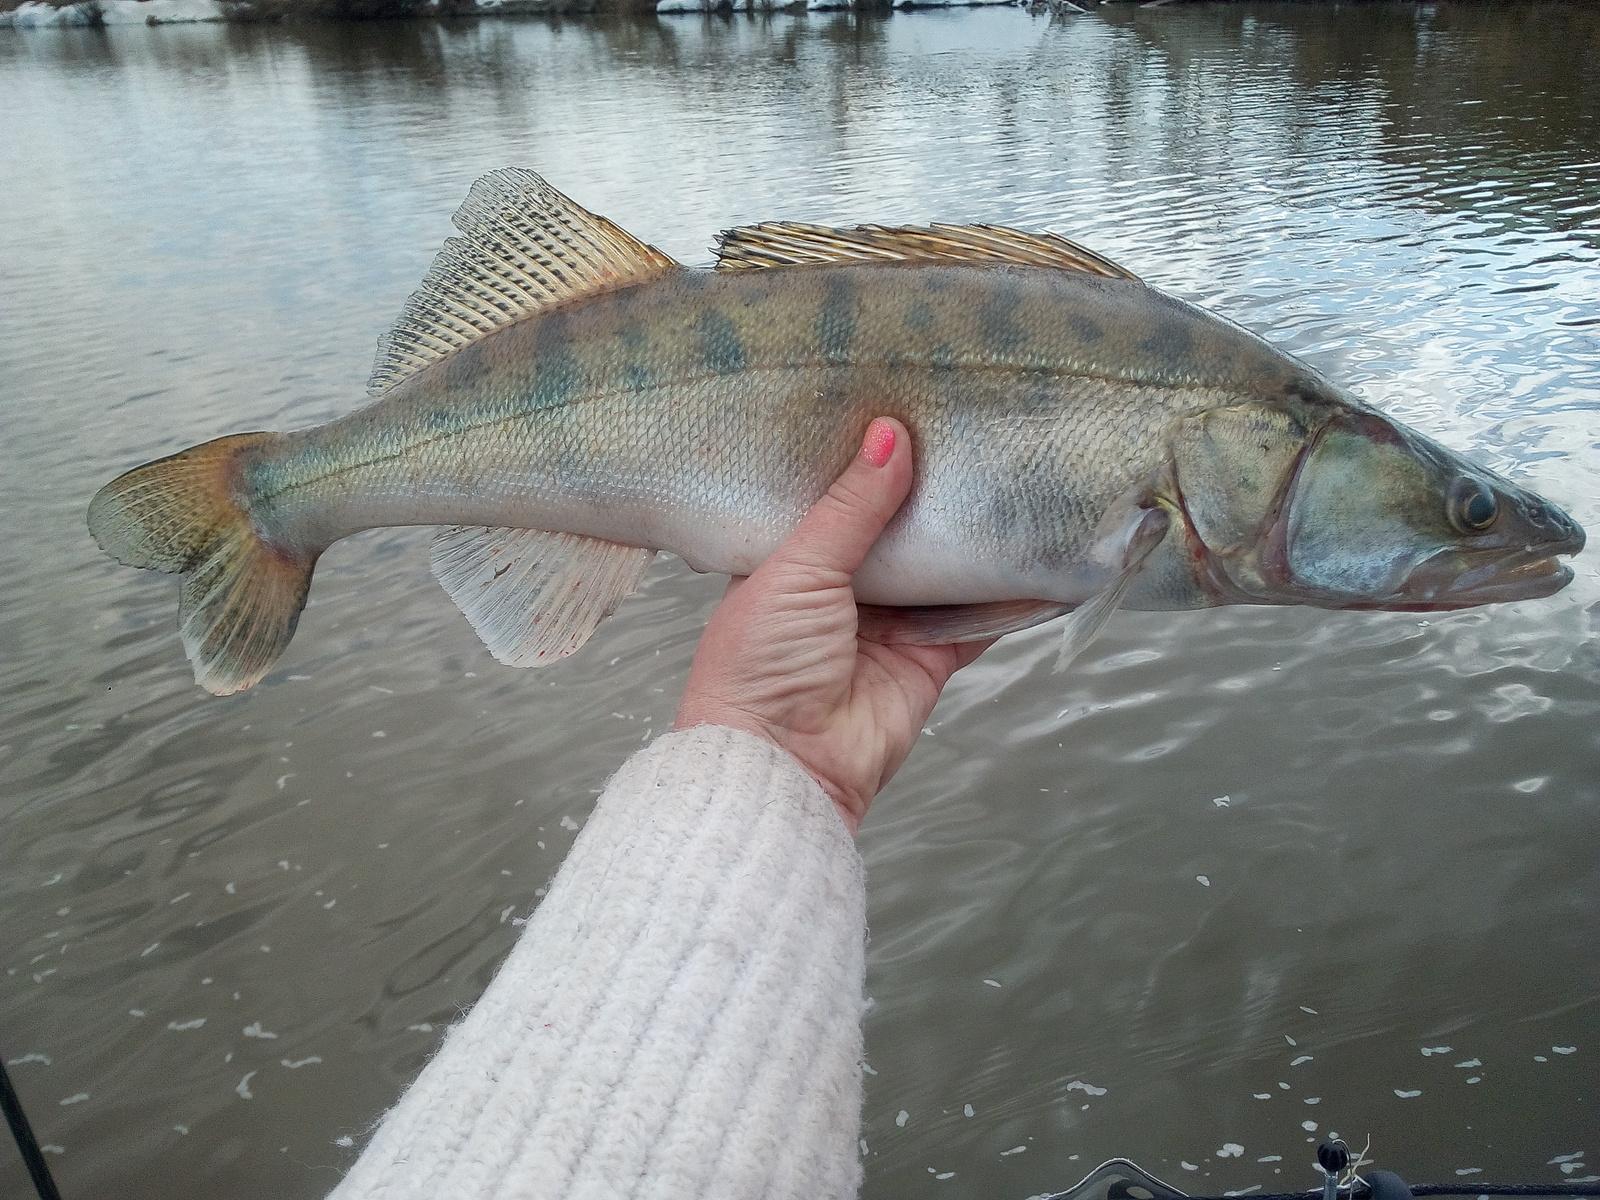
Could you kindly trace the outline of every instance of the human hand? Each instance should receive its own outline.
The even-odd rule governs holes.
[[[991,645],[993,640],[940,646],[882,645],[859,639],[852,576],[911,488],[913,468],[909,434],[899,422],[879,417],[869,425],[860,454],[771,556],[747,578],[735,578],[712,616],[697,648],[674,729],[710,724],[741,729],[767,739],[792,754],[832,798],[851,834],[855,833],[873,797],[904,761],[949,677]]]

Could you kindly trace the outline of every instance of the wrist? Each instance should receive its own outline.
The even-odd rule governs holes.
[[[863,797],[852,790],[839,787],[836,783],[812,767],[777,730],[749,714],[738,710],[702,709],[687,705],[681,708],[671,728],[675,732],[704,727],[728,728],[757,737],[773,746],[786,756],[820,788],[833,804],[848,833],[855,835],[871,801],[871,796]]]

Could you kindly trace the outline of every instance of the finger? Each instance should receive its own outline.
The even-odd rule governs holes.
[[[910,490],[913,471],[910,437],[903,424],[891,418],[877,418],[870,423],[857,456],[768,561],[791,564],[848,577],[853,575]]]

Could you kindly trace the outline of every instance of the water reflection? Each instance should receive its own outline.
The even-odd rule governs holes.
[[[195,692],[173,635],[172,584],[109,564],[82,529],[86,497],[117,469],[213,435],[320,421],[359,402],[375,340],[424,271],[473,177],[510,162],[538,166],[584,203],[688,261],[704,261],[714,231],[746,220],[981,220],[1058,229],[1272,337],[1387,408],[1600,523],[1594,269],[1600,195],[1590,6],[1376,5],[1113,6],[1062,21],[998,12],[33,31],[0,36],[0,152],[13,168],[0,293],[0,500],[13,521],[0,545],[2,1047],[15,1071],[70,1194],[311,1196],[323,1193],[358,1140],[494,971],[613,765],[665,724],[717,583],[664,563],[578,659],[539,676],[495,667],[426,573],[422,531],[377,531],[327,554],[291,655],[260,689],[220,702]],[[1063,1185],[1095,1160],[1125,1152],[1202,1189],[1303,1187],[1304,1123],[1379,1133],[1383,1161],[1422,1178],[1474,1167],[1513,1179],[1582,1144],[1599,980],[1593,953],[1600,588],[1592,549],[1555,600],[1437,618],[1266,610],[1125,615],[1077,670],[1055,677],[1049,629],[1009,638],[953,686],[914,758],[864,830],[873,908],[867,1196],[924,1195],[931,1165],[960,1196],[1027,1195]],[[5,1160],[0,1192],[27,1187]]]

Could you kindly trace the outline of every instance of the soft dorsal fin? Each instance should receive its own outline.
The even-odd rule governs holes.
[[[729,270],[779,266],[835,264],[848,261],[904,262],[999,262],[1068,269],[1109,278],[1136,280],[1137,276],[1099,254],[1053,233],[1033,234],[999,226],[934,224],[926,227],[889,227],[870,225],[839,229],[794,222],[770,222],[726,231],[718,236],[716,269]]]
[[[447,239],[419,289],[409,298],[395,327],[381,338],[368,390],[377,395],[426,365],[530,313],[583,294],[655,275],[678,266],[673,259],[571,201],[532,171],[510,167],[480,177],[451,221],[465,236]]]

